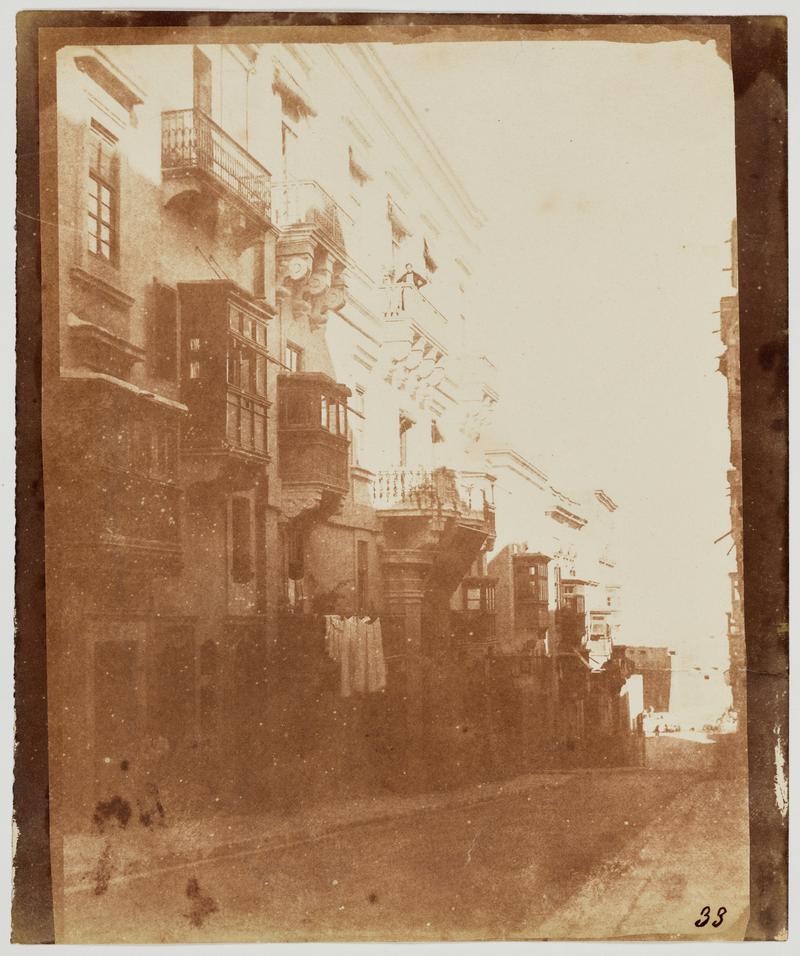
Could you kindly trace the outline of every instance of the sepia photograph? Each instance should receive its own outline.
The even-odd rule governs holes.
[[[786,404],[786,19],[779,17],[533,17],[90,13],[19,15],[19,108],[18,411],[17,708],[15,941],[79,944],[557,940],[730,940],[787,938],[788,690]]]

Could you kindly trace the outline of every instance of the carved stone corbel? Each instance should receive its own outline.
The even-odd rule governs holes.
[[[299,320],[307,317],[313,332],[326,324],[328,312],[340,309],[346,304],[346,285],[342,275],[334,275],[333,262],[328,255],[321,257],[316,263],[310,254],[279,257],[278,282],[284,296],[290,298],[295,318]]]

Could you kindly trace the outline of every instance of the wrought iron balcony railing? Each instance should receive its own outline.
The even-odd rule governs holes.
[[[269,219],[271,207],[270,172],[200,109],[171,110],[162,114],[162,170],[173,172],[199,170],[207,174],[264,219]]]
[[[282,230],[294,225],[312,226],[321,232],[332,243],[344,251],[346,245],[344,232],[354,221],[316,181],[303,180],[272,183],[272,203],[275,222]]]

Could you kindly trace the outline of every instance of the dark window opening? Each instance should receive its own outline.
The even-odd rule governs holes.
[[[413,424],[413,420],[400,413],[399,422],[399,447],[400,467],[406,467],[407,463],[407,433]]]
[[[195,109],[199,109],[208,116],[212,116],[212,65],[210,60],[198,47],[194,47],[193,54],[193,104]]]
[[[233,581],[237,583],[247,583],[253,576],[251,502],[249,498],[239,496],[233,498],[231,504],[231,531],[232,551],[231,574]]]
[[[303,530],[299,527],[295,527],[290,529],[287,535],[287,571],[289,579],[298,580],[304,578],[304,562],[305,544]]]
[[[153,337],[154,343],[154,373],[161,378],[175,381],[178,370],[178,298],[177,291],[156,281]]]
[[[357,607],[358,613],[363,614],[367,612],[369,600],[368,581],[369,572],[368,565],[368,542],[361,540],[357,542],[357,566],[356,570],[357,590]]]

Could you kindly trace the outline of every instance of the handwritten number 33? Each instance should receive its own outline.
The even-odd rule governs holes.
[[[708,924],[710,917],[710,906],[704,906],[701,910],[701,918],[695,921],[695,926],[700,928],[704,927]],[[717,910],[716,918],[711,924],[712,927],[719,927],[723,922],[723,918],[727,911],[724,906]]]

